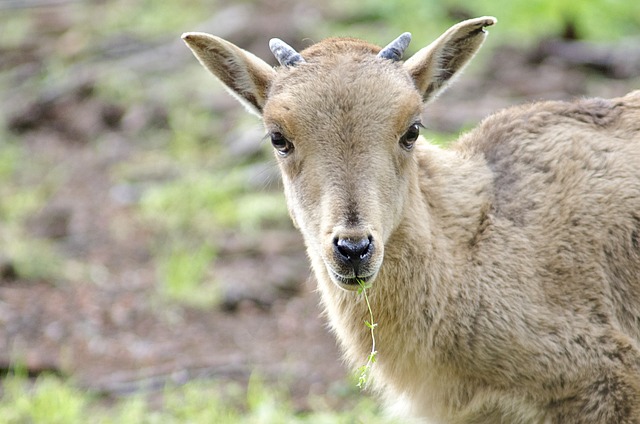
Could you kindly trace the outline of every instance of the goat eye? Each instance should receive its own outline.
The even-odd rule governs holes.
[[[420,123],[416,123],[411,125],[405,134],[400,138],[400,143],[403,148],[410,151],[413,147],[420,133]]]
[[[289,140],[284,137],[282,133],[278,132],[272,132],[270,135],[271,141],[273,146],[279,155],[283,156],[287,156],[293,148],[293,144]]]

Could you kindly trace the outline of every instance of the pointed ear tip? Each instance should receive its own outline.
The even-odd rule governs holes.
[[[496,18],[492,16],[486,16],[479,19],[484,19],[485,23],[484,21],[485,26],[490,26],[494,25],[498,22],[497,18]]]
[[[197,45],[198,41],[200,41],[204,39],[204,34],[195,32],[184,32],[181,37],[184,42],[189,46],[192,47]]]
[[[191,31],[193,32],[186,32],[182,34],[181,38],[186,41],[190,41],[193,40],[207,36],[207,34],[199,32],[195,32]]]
[[[210,41],[214,40],[218,41],[223,40],[220,38],[207,33],[201,32],[186,32],[181,35],[182,40],[186,42],[187,44],[191,44],[195,43],[199,41],[203,41],[207,40]]]

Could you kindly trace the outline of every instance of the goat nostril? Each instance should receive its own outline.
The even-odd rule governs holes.
[[[344,260],[349,262],[354,265],[358,264],[367,258],[371,254],[373,242],[372,237],[370,236],[363,238],[356,239],[350,238],[338,238],[334,239],[334,244],[337,251]]]

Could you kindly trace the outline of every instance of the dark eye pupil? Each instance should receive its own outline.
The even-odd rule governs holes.
[[[416,125],[412,125],[409,129],[406,134],[407,141],[416,141],[419,135],[419,128],[417,124]]]
[[[286,140],[282,134],[278,132],[275,132],[271,134],[271,140],[274,147],[281,147],[285,145],[286,144]]]
[[[282,133],[278,132],[274,132],[270,134],[271,141],[273,146],[277,151],[280,155],[285,155],[289,153],[293,146],[283,135]]]
[[[413,124],[402,137],[400,141],[402,145],[405,149],[412,149],[413,145],[419,136],[420,130],[420,124]]]

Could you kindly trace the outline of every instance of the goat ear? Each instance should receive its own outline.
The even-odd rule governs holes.
[[[475,54],[482,44],[486,36],[485,27],[493,25],[498,21],[493,17],[482,17],[463,21],[453,26],[427,47],[420,50],[413,56],[405,62],[404,67],[410,74],[422,95],[425,102],[433,99],[441,92],[457,73],[459,73]]]
[[[263,60],[225,40],[218,37],[203,33],[192,32],[183,34],[182,38],[203,66],[219,79],[240,102],[251,112],[260,116],[267,99],[267,95],[270,84],[275,74],[275,70]]]

